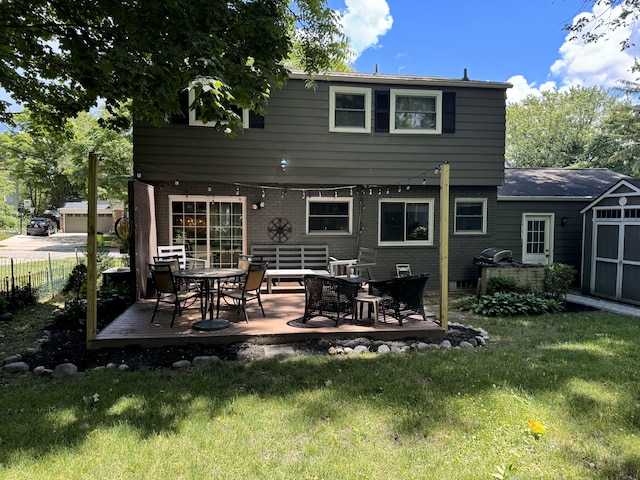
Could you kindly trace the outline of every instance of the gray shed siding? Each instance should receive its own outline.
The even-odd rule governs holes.
[[[581,279],[582,292],[633,304],[640,304],[640,232],[640,219],[637,215],[637,210],[640,205],[640,179],[631,179],[627,181],[622,181],[615,185],[607,192],[583,209],[584,227],[583,269]],[[596,218],[595,210],[603,208],[610,208],[612,212],[628,209],[635,210],[626,215]],[[598,262],[601,268],[592,280],[595,249],[599,250],[598,255],[612,260],[604,262],[599,258]],[[595,225],[608,230],[599,230],[601,236],[596,239]]]
[[[273,92],[265,116],[264,129],[246,129],[234,138],[228,138],[209,127],[178,125],[156,128],[137,124],[134,129],[134,166],[137,178],[143,181],[172,179],[229,182],[251,182],[267,184],[366,185],[374,184],[389,185],[422,182],[423,176],[429,185],[437,185],[439,180],[432,173],[435,166],[448,161],[451,166],[451,184],[472,186],[501,185],[504,173],[505,110],[505,88],[453,87],[419,87],[415,85],[379,85],[349,82],[349,86],[372,88],[372,92],[394,88],[428,88],[456,93],[456,113],[455,132],[436,135],[403,135],[375,132],[372,124],[372,133],[366,134],[329,132],[329,82],[318,81],[316,90],[306,88],[302,80],[290,80],[284,88]],[[283,154],[288,162],[287,172],[283,172],[279,165]]]
[[[582,220],[580,212],[587,204],[585,200],[567,201],[531,201],[499,200],[497,204],[496,227],[496,247],[510,249],[513,253],[514,260],[522,261],[522,240],[521,236],[522,224],[522,214],[527,213],[555,213],[554,236],[553,248],[554,252],[553,259],[554,263],[563,263],[572,265],[580,272],[582,243]],[[560,220],[564,217],[568,217],[566,225],[562,225]]]

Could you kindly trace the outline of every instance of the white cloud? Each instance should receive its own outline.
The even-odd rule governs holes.
[[[559,51],[560,56],[550,68],[549,81],[538,87],[533,83],[528,83],[525,78],[519,75],[508,80],[515,86],[507,92],[509,103],[520,101],[529,94],[538,94],[545,89],[552,88],[557,85],[560,89],[578,85],[589,87],[593,86],[612,87],[619,86],[619,80],[635,80],[636,76],[630,72],[634,62],[634,55],[629,50],[621,51],[621,43],[624,39],[634,35],[633,27],[620,27],[614,30],[606,29],[606,35],[597,42],[587,44],[580,38],[572,39],[573,34],[569,33]],[[608,15],[612,18],[617,18],[621,7],[617,7],[610,12],[604,12],[601,6],[595,5],[594,12],[597,16]],[[585,14],[581,13],[574,18],[574,23]],[[591,29],[591,33],[598,34],[597,30]]]
[[[343,32],[350,38],[352,47],[357,57],[366,49],[377,46],[379,37],[385,34],[392,26],[393,20],[386,0],[345,0],[346,10],[340,12],[343,26]]]

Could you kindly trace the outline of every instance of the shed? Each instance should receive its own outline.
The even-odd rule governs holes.
[[[78,201],[68,201],[58,210],[60,214],[60,229],[66,233],[87,233],[88,205],[88,201],[82,200]],[[113,210],[110,202],[97,202],[97,222],[96,227],[98,232],[108,232],[113,230],[114,220]]]
[[[582,257],[582,293],[634,304],[640,304],[640,179],[624,179],[616,183],[581,211],[583,217],[584,245]]]

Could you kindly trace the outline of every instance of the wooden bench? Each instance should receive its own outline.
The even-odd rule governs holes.
[[[279,286],[273,285],[275,281],[286,279],[302,280],[304,276],[309,274],[328,275],[327,267],[329,260],[329,250],[328,245],[251,245],[251,255],[262,256],[262,261],[269,261],[269,266],[265,275],[268,294],[278,289],[304,289],[304,285],[295,285]]]

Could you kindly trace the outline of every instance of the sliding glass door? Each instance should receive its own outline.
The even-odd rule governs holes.
[[[236,265],[238,254],[245,252],[246,238],[246,230],[244,222],[246,201],[244,197],[178,196],[169,196],[172,244],[184,244],[188,256],[205,259],[211,267],[231,267]]]

